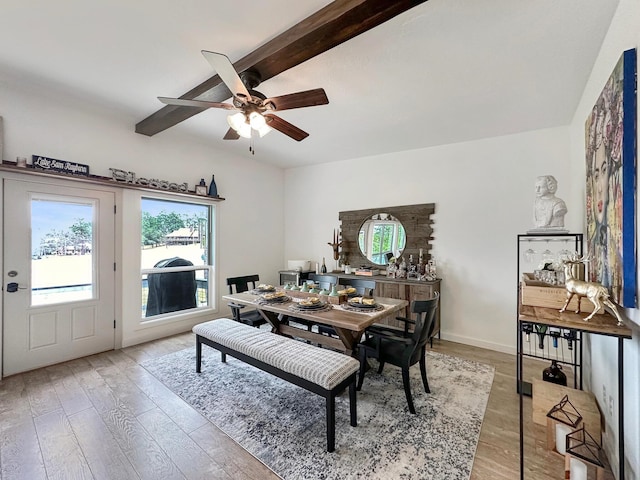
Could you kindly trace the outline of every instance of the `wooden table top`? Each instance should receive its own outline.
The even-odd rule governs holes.
[[[292,311],[288,309],[292,302],[269,304],[256,304],[257,295],[245,292],[246,293],[227,294],[222,297],[226,300],[283,315],[305,319],[313,322],[354,331],[360,332],[379,320],[403,309],[409,303],[405,300],[380,297],[375,298],[377,303],[385,306],[384,310],[360,313],[343,309],[336,305],[332,305],[332,310],[317,312]],[[302,300],[293,297],[292,301]]]
[[[595,315],[591,320],[587,321],[583,320],[589,313],[583,313],[577,314],[571,311],[560,313],[558,309],[541,307],[530,306],[519,304],[519,321],[541,324],[555,327],[572,329],[585,332],[618,337],[628,338],[632,338],[632,332],[630,328],[624,325],[618,327],[616,318],[608,313]]]

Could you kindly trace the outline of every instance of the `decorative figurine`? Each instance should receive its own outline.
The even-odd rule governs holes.
[[[557,180],[551,175],[537,176],[535,187],[536,198],[534,202],[534,211],[533,213],[534,229],[527,232],[530,233],[553,232],[568,232],[564,227],[564,217],[567,212],[567,208],[565,202],[561,199],[555,196],[557,189]]]
[[[328,242],[327,241],[328,245],[332,246],[333,252],[333,257],[336,262],[336,267],[338,270],[338,261],[340,257],[340,254],[339,249],[342,245],[342,241],[338,241],[339,239],[339,232],[337,232],[334,228],[333,237],[333,242]]]
[[[573,265],[588,261],[583,257],[579,259],[571,259],[563,261],[565,276],[565,285],[567,292],[567,297],[565,303],[560,312],[565,312],[569,303],[575,294],[578,296],[577,307],[575,313],[580,313],[580,306],[582,297],[586,297],[591,301],[594,306],[594,311],[583,320],[588,321],[602,308],[603,304],[609,307],[617,318],[618,326],[624,325],[615,304],[608,298],[610,297],[607,288],[596,282],[589,282],[575,279],[573,276]]]

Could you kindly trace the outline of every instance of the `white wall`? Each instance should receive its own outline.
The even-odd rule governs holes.
[[[571,140],[571,169],[574,180],[574,190],[579,192],[584,206],[585,188],[584,184],[585,172],[584,127],[587,116],[610,74],[623,52],[628,49],[637,48],[640,44],[640,3],[636,0],[621,0],[577,109],[570,128]],[[608,456],[614,466],[614,471],[618,471],[617,447],[618,429],[618,381],[617,342],[613,339],[600,336],[592,336],[589,341],[590,356],[587,360],[590,366],[585,372],[590,372],[587,383],[596,396],[605,417],[606,427],[604,442]],[[640,309],[626,309],[625,314],[636,323],[631,324],[633,339],[624,341],[624,396],[625,454],[626,460],[625,475],[627,479],[640,479],[640,387]],[[640,235],[640,209],[636,204],[636,223],[637,235]],[[609,403],[613,403],[613,413],[610,413]]]
[[[284,176],[282,170],[261,164],[259,156],[232,156],[217,151],[193,138],[183,135],[178,126],[150,138],[134,133],[134,124],[139,119],[118,117],[115,113],[96,109],[92,105],[64,97],[64,101],[56,101],[56,95],[36,87],[18,86],[0,77],[0,114],[4,119],[4,159],[15,161],[16,156],[42,155],[87,164],[92,174],[110,176],[109,167],[134,171],[141,177],[162,179],[181,183],[187,181],[191,188],[203,177],[208,184],[214,173],[220,195],[227,200],[217,203],[218,249],[216,276],[220,286],[216,292],[220,313],[210,312],[206,318],[230,314],[221,296],[226,292],[225,277],[257,273],[262,280],[273,283],[278,280],[277,271],[283,267],[283,194]],[[130,236],[131,226],[135,228],[140,214],[138,203],[126,194],[120,197],[118,224],[125,236],[116,241],[121,282],[118,286],[119,320],[118,336],[124,346],[186,330],[203,318],[189,318],[184,321],[154,328],[139,329],[140,302],[123,302],[123,294],[138,291],[139,263],[132,262],[133,252],[140,243]]]
[[[555,128],[484,140],[287,170],[285,182],[285,258],[309,258],[317,261],[323,257],[331,258],[332,250],[326,243],[332,240],[333,229],[339,227],[338,212],[348,210],[435,202],[433,253],[442,282],[442,336],[446,339],[515,354],[517,293],[516,235],[531,228],[535,177],[551,173],[559,182],[558,196],[567,199],[572,198],[569,164],[569,141],[567,128]],[[581,218],[568,200],[567,228],[574,229],[581,225]]]

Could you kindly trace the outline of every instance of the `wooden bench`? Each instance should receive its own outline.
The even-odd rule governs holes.
[[[199,324],[193,327],[193,331],[196,335],[196,372],[201,373],[202,343],[221,351],[221,361],[225,363],[227,354],[300,387],[322,396],[326,399],[327,452],[335,451],[335,397],[349,387],[350,421],[351,426],[357,426],[356,394],[356,375],[360,364],[352,357],[333,351],[324,349],[263,330],[251,327],[229,319],[223,318]]]

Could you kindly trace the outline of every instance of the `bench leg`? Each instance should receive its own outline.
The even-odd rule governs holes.
[[[335,395],[332,391],[326,399],[326,414],[327,436],[327,451],[332,453],[335,449]]]
[[[221,361],[222,363],[226,363],[226,353],[222,352],[221,353]]]
[[[355,373],[353,379],[349,386],[350,415],[350,422],[351,426],[356,427],[357,425],[357,407],[356,388]]]
[[[201,373],[201,366],[202,346],[201,337],[198,335],[196,335],[196,373]]]

